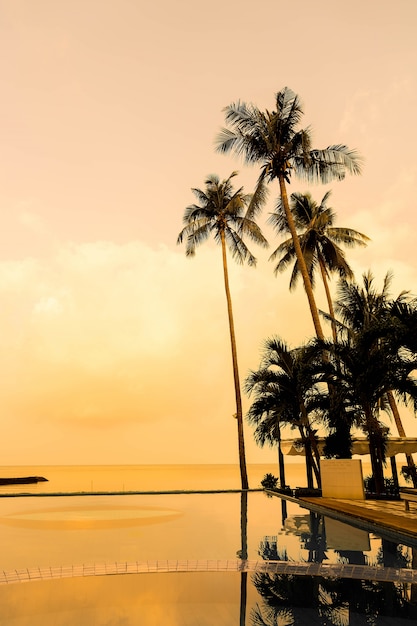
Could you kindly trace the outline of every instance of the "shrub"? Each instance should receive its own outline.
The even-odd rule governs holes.
[[[277,485],[279,479],[272,474],[268,472],[264,477],[261,482],[262,487],[266,489],[275,489]]]
[[[410,483],[415,481],[412,479],[416,477],[416,467],[411,468],[407,466],[402,466],[401,471],[402,476],[403,476],[407,483]]]
[[[392,478],[384,478],[384,495],[391,496],[398,496],[399,493],[394,481]],[[375,494],[376,490],[375,485],[375,481],[373,475],[368,475],[370,476],[365,477],[364,482],[365,492]]]

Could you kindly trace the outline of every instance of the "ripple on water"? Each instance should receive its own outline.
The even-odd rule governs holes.
[[[162,507],[104,506],[71,506],[27,510],[0,517],[0,524],[12,526],[50,530],[55,529],[88,529],[113,528],[157,524],[168,522],[184,515],[181,511]]]

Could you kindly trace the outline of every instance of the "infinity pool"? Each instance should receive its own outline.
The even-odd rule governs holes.
[[[309,511],[258,491],[245,495],[238,493],[16,498],[5,498],[0,501],[0,570],[7,572],[28,568],[53,568],[85,565],[100,568],[103,564],[166,561],[193,562],[197,560],[238,562],[242,559],[254,562],[275,561],[301,564],[298,573],[275,573],[258,571],[202,571],[182,573],[149,573],[57,579],[0,585],[0,626],[57,626],[73,624],[79,626],[182,625],[264,625],[288,626],[295,624],[389,624],[416,623],[416,586],[403,581],[343,578],[332,575],[341,564],[364,566],[392,571],[417,567],[416,553],[412,549]],[[326,570],[330,575],[306,575],[305,564],[335,565]]]

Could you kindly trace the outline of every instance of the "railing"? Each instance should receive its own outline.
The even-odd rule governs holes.
[[[59,579],[77,577],[152,573],[215,572],[244,572],[312,576],[339,578],[362,579],[377,581],[412,583],[417,583],[417,570],[409,569],[400,569],[336,563],[332,564],[277,561],[258,561],[233,559],[231,560],[164,560],[115,563],[89,564],[55,567],[46,567],[19,569],[0,572],[0,584],[9,584],[43,580]]]

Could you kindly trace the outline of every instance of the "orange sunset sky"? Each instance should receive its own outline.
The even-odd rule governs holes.
[[[326,186],[309,187],[294,180],[289,191],[310,191],[317,201],[331,188],[331,205],[337,213],[336,225],[353,227],[372,238],[367,249],[348,251],[348,258],[358,277],[370,268],[380,283],[388,269],[394,272],[393,296],[406,288],[417,294],[416,196],[417,4],[414,0],[352,0],[348,1],[216,0],[208,2],[185,0],[0,0],[0,404],[0,464],[238,462],[232,370],[219,248],[206,242],[190,260],[176,243],[185,206],[195,201],[190,187],[202,187],[207,174],[216,173],[222,178],[239,169],[235,182],[251,192],[258,173],[233,157],[215,154],[214,139],[224,120],[222,108],[239,99],[272,109],[276,92],[287,85],[301,96],[305,109],[304,126],[312,124],[316,148],[342,142],[359,151],[365,160],[362,176]],[[289,273],[275,277],[268,257],[279,241],[266,229],[272,249],[257,252],[258,268],[230,266],[241,377],[258,366],[262,340],[276,333],[295,346],[314,335],[303,289],[288,293]],[[258,449],[246,425],[248,463],[275,461],[275,451]],[[273,209],[278,189],[273,184],[261,224]],[[417,420],[404,413],[407,435],[417,435]],[[324,295],[317,289],[318,305],[325,309]]]

